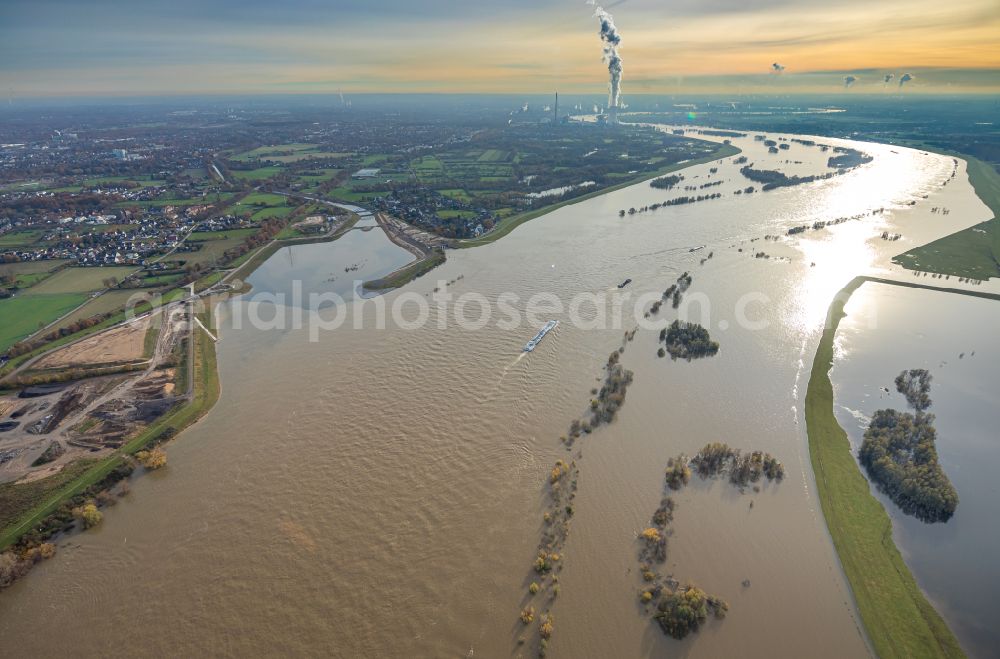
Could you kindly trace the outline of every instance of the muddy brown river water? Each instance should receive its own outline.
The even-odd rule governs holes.
[[[233,316],[248,313],[229,304],[220,309],[222,399],[206,417],[169,446],[169,467],[136,481],[128,498],[107,512],[101,528],[68,538],[58,555],[0,597],[0,655],[47,655],[479,657],[531,656],[517,614],[523,603],[545,507],[544,482],[553,461],[568,455],[557,438],[583,413],[607,356],[636,321],[600,330],[574,326],[565,308],[511,328],[464,329],[432,307],[422,328],[353,329],[351,322],[310,342],[308,329],[233,329]],[[380,301],[390,306],[402,295],[429,296],[442,279],[453,296],[476,291],[492,304],[505,292],[519,296],[512,306],[522,312],[530,295],[551,292],[566,304],[578,292],[611,292],[628,276],[632,298],[662,291],[685,269],[695,277],[688,299],[707,299],[705,318],[693,302],[689,317],[708,326],[722,347],[717,357],[689,363],[656,358],[658,328],[640,329],[622,361],[636,376],[618,420],[577,442],[580,485],[558,598],[549,604],[556,621],[548,656],[863,657],[870,651],[818,507],[800,407],[821,324],[833,294],[855,275],[867,272],[913,277],[887,264],[893,254],[987,218],[987,210],[971,191],[961,164],[956,180],[942,188],[953,167],[950,157],[863,143],[875,162],[831,180],[750,195],[731,194],[748,184],[731,159],[685,169],[686,184],[722,180],[723,198],[620,218],[617,212],[686,193],[637,185],[557,210],[489,246],[449,252],[447,264]],[[768,451],[786,464],[785,482],[742,495],[725,483],[695,481],[680,494],[666,570],[730,601],[730,614],[680,643],[664,637],[637,607],[636,535],[659,503],[665,462],[682,451],[692,454],[709,440]],[[734,140],[759,167],[823,173],[829,153],[797,144],[775,156],[750,136]],[[321,248],[295,255],[312,287],[322,287]],[[865,213],[865,218],[786,238],[788,227]],[[521,347],[549,317],[561,321],[532,354],[522,356]],[[349,302],[351,316],[373,317],[375,300]],[[282,283],[258,281],[254,292],[284,290]],[[741,299],[748,319],[767,325],[755,330],[740,322]],[[259,316],[289,310],[262,301]],[[895,243],[878,238],[886,230],[905,235]],[[929,212],[937,204],[952,209],[947,217]],[[331,274],[350,264],[330,261]]]

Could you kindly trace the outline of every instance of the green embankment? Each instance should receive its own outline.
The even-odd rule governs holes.
[[[478,238],[455,241],[453,245],[458,248],[467,248],[479,246],[494,242],[507,235],[523,223],[549,213],[559,208],[584,201],[678,170],[736,155],[742,151],[733,145],[722,144],[716,151],[703,157],[669,165],[654,172],[649,172],[638,178],[633,178],[613,186],[605,187],[584,195],[527,212],[502,220],[494,230]]]
[[[983,280],[1000,276],[1000,174],[989,164],[975,158],[959,154],[947,154],[967,160],[969,179],[977,195],[989,208],[994,216],[991,220],[949,235],[895,257],[893,261],[908,269]]]
[[[446,261],[445,253],[439,250],[434,250],[430,255],[395,271],[385,277],[363,282],[363,289],[375,291],[398,288],[423,275]]]
[[[845,316],[844,307],[851,295],[867,278],[858,277],[838,293],[830,307],[825,328],[814,361],[805,400],[805,414],[811,460],[824,517],[872,644],[882,659],[924,657],[931,658],[964,656],[956,638],[919,588],[893,541],[891,521],[886,511],[873,495],[852,453],[846,433],[836,420],[833,409],[833,388],[829,376],[834,354],[834,339],[840,320]]]

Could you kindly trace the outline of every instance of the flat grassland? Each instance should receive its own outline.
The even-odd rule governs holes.
[[[229,157],[230,160],[238,162],[250,162],[255,160],[285,163],[294,162],[311,159],[326,158],[341,158],[352,154],[348,153],[325,151],[315,144],[298,143],[276,145],[260,147]]]
[[[252,181],[270,179],[283,171],[281,167],[275,166],[266,166],[250,170],[230,170],[230,174],[235,178],[242,180],[247,180]]]
[[[894,257],[893,261],[908,269],[983,280],[1000,276],[1000,174],[989,164],[972,157],[954,154],[967,160],[969,179],[977,195],[993,212],[993,219],[942,238]]]
[[[25,295],[30,296],[66,293],[85,293],[105,289],[104,280],[110,278],[121,281],[139,268],[135,266],[116,267],[72,267],[63,269],[31,288]]]
[[[91,299],[68,315],[55,326],[56,330],[67,327],[80,320],[86,319],[123,309],[132,296],[142,295],[145,291],[138,289],[113,289]]]
[[[36,242],[41,236],[43,232],[40,230],[16,230],[0,235],[0,247],[7,248],[26,247]]]
[[[10,346],[30,335],[40,328],[66,314],[86,301],[87,295],[80,293],[61,293],[56,294],[33,296],[23,295],[11,298],[0,300],[0,352],[6,351]]]
[[[190,234],[187,240],[189,242],[196,242],[240,237],[245,238],[257,232],[257,228],[250,227],[244,228],[215,231],[195,232]]]
[[[13,263],[0,264],[0,278],[13,277],[14,283],[18,288],[25,289],[35,285],[48,276],[53,270],[68,262],[65,260],[43,260],[39,261],[29,261]]]
[[[852,454],[847,435],[836,420],[833,410],[833,390],[829,375],[833,359],[835,334],[850,295],[867,280],[859,277],[838,293],[830,307],[825,328],[814,360],[806,394],[805,413],[811,462],[816,478],[818,494],[829,531],[850,585],[869,638],[881,658],[948,658],[964,656],[956,638],[918,586],[893,541],[891,520],[879,501],[872,496],[869,485]]]

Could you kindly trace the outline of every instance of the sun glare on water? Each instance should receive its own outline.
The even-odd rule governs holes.
[[[836,293],[856,276],[868,274],[877,268],[884,257],[876,248],[881,232],[891,227],[892,213],[906,212],[909,202],[919,199],[937,184],[948,165],[944,158],[911,150],[872,144],[864,147],[876,158],[872,163],[842,177],[837,177],[827,184],[811,204],[814,216],[828,221],[861,214],[861,218],[803,234],[798,246],[806,265],[805,275],[799,287],[795,325],[805,331],[822,326],[831,301]],[[884,212],[871,214],[880,208]]]

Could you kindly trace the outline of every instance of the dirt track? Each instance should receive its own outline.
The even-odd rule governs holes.
[[[132,323],[105,331],[46,355],[34,366],[41,369],[68,368],[135,361],[142,360],[146,333],[150,325],[151,316],[147,316]]]

